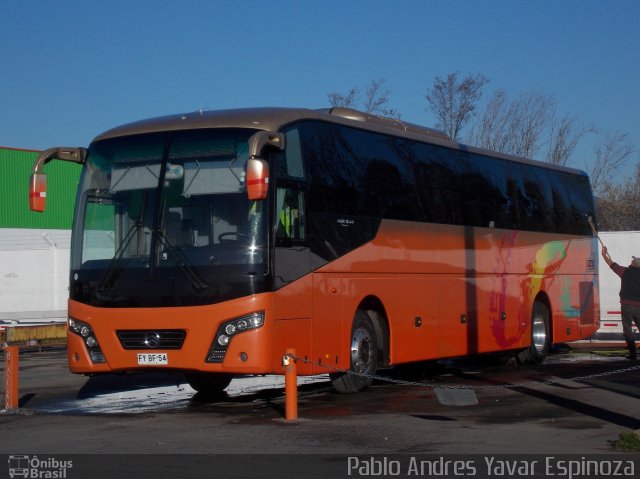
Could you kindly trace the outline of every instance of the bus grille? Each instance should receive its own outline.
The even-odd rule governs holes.
[[[187,332],[183,330],[118,330],[116,333],[123,348],[128,350],[143,349],[181,349]]]

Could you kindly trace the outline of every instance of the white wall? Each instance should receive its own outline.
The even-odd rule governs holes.
[[[66,316],[68,293],[69,260],[70,244],[70,230],[12,229],[0,229],[0,321],[36,321],[64,320]]]

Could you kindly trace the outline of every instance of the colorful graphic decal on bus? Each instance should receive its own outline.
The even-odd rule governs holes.
[[[517,268],[514,252],[517,247],[518,231],[503,236],[498,250],[497,261],[493,271],[495,277],[493,290],[490,294],[490,327],[497,344],[505,348],[515,346],[529,327],[531,306],[540,292],[544,290],[553,297],[552,289],[557,291],[556,307],[566,319],[580,318],[593,308],[594,292],[594,283],[587,270],[581,275],[573,275],[562,266],[569,255],[568,251],[572,244],[572,240],[564,241],[555,240],[543,244],[535,253],[534,261],[527,266],[528,273],[521,283],[522,289],[518,314],[518,328],[507,333],[507,322],[503,320],[503,313],[507,310],[508,284],[507,272]],[[592,258],[595,252],[591,244],[590,251]],[[574,248],[580,248],[579,244],[573,244]],[[590,325],[591,320],[585,318]]]
[[[561,241],[552,241],[544,244],[536,253],[535,260],[531,266],[530,278],[528,290],[528,299],[531,304],[540,291],[543,279],[548,275],[556,273],[567,256],[566,248]]]
[[[544,280],[549,278],[549,283],[545,285],[548,289],[554,281],[561,282],[560,289],[560,304],[566,316],[573,317],[579,316],[583,305],[576,307],[571,305],[571,281],[569,276],[558,275],[561,265],[567,257],[567,252],[570,242],[566,245],[561,241],[551,241],[544,244],[536,252],[534,261],[528,267],[528,273],[526,280],[522,282],[522,293],[518,315],[518,327],[516,331],[508,335],[506,329],[507,322],[503,320],[502,315],[507,309],[508,286],[507,271],[513,271],[512,258],[518,232],[514,232],[503,236],[499,249],[498,261],[493,271],[499,284],[490,295],[490,324],[493,335],[499,345],[506,348],[516,345],[529,327],[530,311],[526,310],[527,305],[530,307],[541,290]]]
[[[536,255],[536,263],[534,263],[533,274],[530,286],[529,299],[532,301],[540,290],[540,283],[546,275],[556,274],[551,278],[551,282],[556,281],[561,284],[558,285],[560,293],[558,297],[559,305],[563,315],[568,318],[579,318],[585,310],[591,304],[593,291],[591,287],[591,293],[583,296],[579,293],[581,288],[572,283],[572,276],[557,274],[560,266],[567,256],[567,251],[571,244],[570,240],[566,246],[560,241],[553,241],[545,244]],[[579,297],[572,301],[572,289]],[[549,283],[547,290],[551,285]]]

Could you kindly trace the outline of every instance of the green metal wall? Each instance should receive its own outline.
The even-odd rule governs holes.
[[[47,175],[47,192],[46,211],[42,213],[31,212],[29,208],[29,180],[34,162],[39,152],[0,147],[0,228],[21,228],[70,229],[72,223],[74,202],[81,169],[80,165],[62,161],[51,161],[44,167],[44,171]]]

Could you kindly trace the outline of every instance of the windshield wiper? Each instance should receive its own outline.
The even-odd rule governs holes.
[[[170,252],[175,255],[177,268],[187,277],[195,293],[201,293],[206,289],[210,288],[210,286],[207,282],[203,280],[199,273],[197,272],[179,247],[172,245],[163,232],[159,229],[154,229],[153,234],[159,243],[163,246],[165,250]]]
[[[122,269],[122,264],[124,263],[123,256],[126,249],[138,232],[142,227],[142,223],[138,222],[132,224],[124,238],[120,244],[109,264],[97,288],[97,291],[101,292],[110,290],[111,285],[111,281],[119,270]]]

